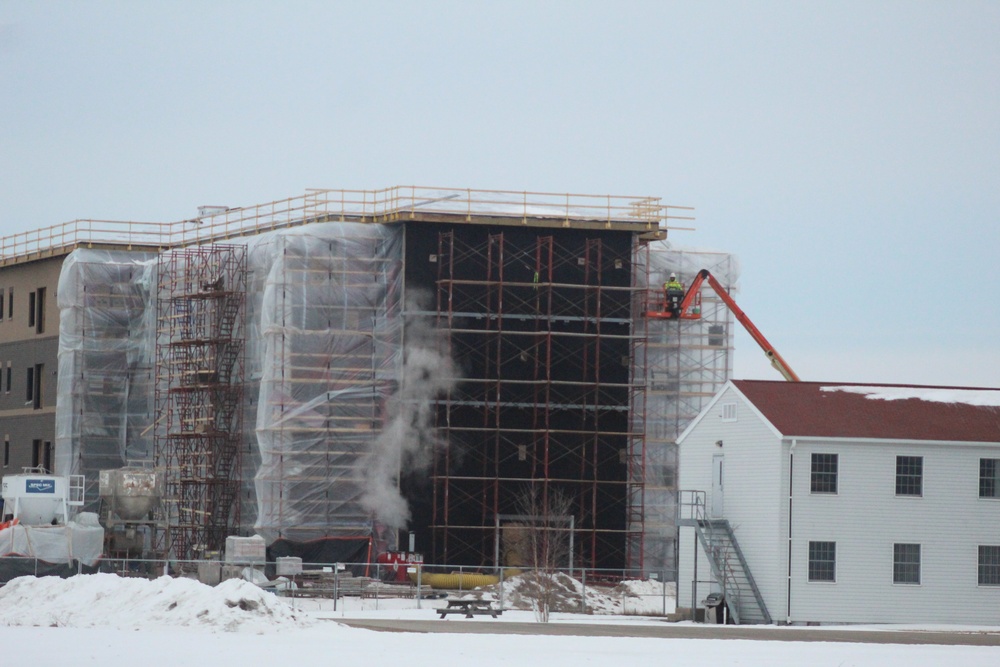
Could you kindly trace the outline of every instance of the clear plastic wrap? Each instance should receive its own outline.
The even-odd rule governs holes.
[[[99,470],[125,466],[127,460],[149,459],[152,455],[153,387],[153,331],[150,308],[150,272],[155,262],[156,253],[78,249],[64,260],[58,288],[60,314],[59,363],[56,416],[56,469],[60,475],[85,474],[87,511],[96,511],[98,502],[97,483]]]
[[[326,537],[369,536],[373,529],[372,511],[364,502],[366,471],[394,396],[397,392],[403,364],[402,323],[403,226],[398,224],[315,223],[228,241],[247,244],[246,341],[240,534],[259,533],[270,543],[282,538],[299,542]],[[65,260],[58,293],[61,318],[57,412],[57,473],[87,475],[89,509],[96,509],[98,471],[153,457],[155,416],[154,395],[156,253],[77,249]],[[642,492],[638,494],[644,531],[642,561],[646,571],[669,570],[674,564],[674,508],[677,473],[676,437],[731,375],[733,317],[721,301],[708,289],[704,292],[699,320],[672,321],[643,318],[644,335],[638,336],[632,366],[632,385],[645,387],[641,410],[632,411],[633,432],[645,434]],[[700,269],[709,269],[726,287],[734,287],[740,268],[731,254],[672,248],[668,243],[655,243],[637,257],[633,285],[655,293],[672,271],[688,284]]]
[[[402,358],[400,304],[403,226],[348,223],[323,223],[280,232],[253,245],[250,256],[256,312],[260,332],[251,334],[250,353],[259,364],[259,406],[256,416],[256,437],[260,459],[254,478],[258,510],[254,529],[270,543],[279,538],[301,541],[327,536],[371,535],[371,512],[362,507],[364,462],[381,430],[385,404],[396,388]]]
[[[371,514],[359,506],[363,462],[380,430],[385,403],[396,387],[401,359],[400,287],[402,260],[402,226],[358,223],[322,223],[267,233],[241,240],[249,245],[244,418],[246,447],[243,457],[240,533],[257,531],[270,542],[280,537],[301,541],[327,536],[370,534]],[[154,370],[156,319],[153,290],[156,255],[142,252],[77,250],[64,263],[59,289],[61,320],[57,414],[57,469],[62,474],[85,474],[90,508],[96,508],[98,471],[123,466],[130,460],[152,459],[154,442]]]
[[[676,439],[731,376],[733,344],[733,315],[708,285],[703,284],[700,319],[682,320],[645,318],[646,336],[636,349],[633,372],[646,386],[644,413],[633,412],[633,428],[645,432],[644,491],[642,495],[643,541],[642,566],[647,571],[671,571],[675,564],[675,510],[678,473]],[[672,247],[668,242],[651,243],[646,253],[640,253],[636,274],[638,284],[656,295],[673,272],[687,288],[701,269],[707,269],[726,288],[733,292],[740,274],[736,256],[726,253]]]

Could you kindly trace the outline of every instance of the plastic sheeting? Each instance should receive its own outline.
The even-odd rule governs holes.
[[[400,303],[402,256],[402,226],[341,223],[311,225],[275,235],[265,243],[256,244],[249,257],[252,270],[262,279],[254,291],[260,294],[259,334],[250,345],[260,363],[260,385],[256,427],[260,464],[255,476],[258,513],[255,528],[270,543],[279,538],[301,541],[327,536],[368,535],[372,529],[369,511],[359,504],[364,490],[362,469],[381,427],[385,403],[396,389],[402,357]]]
[[[387,402],[397,389],[402,361],[402,226],[358,223],[316,223],[229,241],[248,245],[248,270],[243,461],[240,534],[260,533],[269,545],[279,539],[302,542],[314,539],[371,535],[371,513],[362,506],[364,466],[380,432]],[[65,261],[58,291],[61,314],[57,416],[57,472],[87,475],[89,500],[96,501],[97,470],[124,466],[131,459],[152,458],[155,421],[153,401],[155,342],[155,254],[139,252],[76,250]],[[635,432],[645,432],[643,564],[648,571],[670,569],[674,561],[674,508],[676,484],[676,437],[731,374],[732,316],[710,290],[704,291],[701,320],[645,320],[645,342],[638,345],[633,364],[633,381],[646,385],[645,411],[633,414]],[[687,284],[705,267],[726,286],[734,286],[740,270],[734,256],[724,253],[676,249],[661,242],[640,253],[635,270],[636,286],[658,290],[672,270]]]
[[[0,557],[13,555],[39,559],[51,563],[67,563],[71,561],[79,561],[88,566],[95,566],[103,551],[104,530],[97,521],[97,516],[88,512],[78,516],[77,521],[71,521],[65,525],[49,526],[31,526],[19,524],[0,530]]]
[[[123,467],[128,459],[148,459],[152,456],[153,388],[152,358],[155,309],[150,308],[150,274],[156,255],[151,253],[80,249],[70,254],[63,264],[58,287],[60,318],[56,420],[56,469],[60,475],[81,474],[86,476],[86,510],[96,511],[98,501],[97,484],[99,470]]]
[[[677,454],[676,439],[732,375],[733,315],[706,282],[702,288],[701,318],[696,320],[645,319],[646,336],[635,352],[633,372],[647,387],[644,413],[633,413],[633,428],[645,432],[644,492],[642,496],[644,530],[642,564],[645,571],[672,571],[675,565]],[[728,253],[676,248],[665,242],[649,244],[648,252],[640,254],[636,275],[638,284],[657,294],[672,272],[687,287],[701,269],[707,269],[727,290],[734,291],[739,275],[739,265],[736,257]]]
[[[248,279],[244,407],[245,449],[243,453],[240,533],[258,532],[270,543],[279,538],[306,540],[336,535],[370,535],[372,528],[370,513],[359,507],[361,468],[380,429],[385,402],[396,388],[401,360],[400,298],[402,258],[402,226],[352,223],[319,223],[232,241],[248,245]],[[86,474],[88,509],[97,508],[97,472],[152,458],[156,425],[154,394],[156,254],[142,252],[75,250],[65,261],[59,283],[60,330],[56,468],[63,474]]]

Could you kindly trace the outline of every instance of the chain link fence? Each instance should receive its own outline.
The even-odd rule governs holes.
[[[671,571],[645,573],[626,569],[538,570],[527,568],[491,569],[418,563],[304,563],[296,559],[280,558],[278,562],[228,562],[221,560],[166,561],[161,560],[105,558],[91,564],[74,561],[67,563],[51,563],[36,558],[6,556],[0,559],[0,586],[19,576],[56,576],[64,578],[97,573],[153,579],[164,575],[196,579],[210,586],[235,577],[246,579],[278,595],[296,600],[311,599],[330,600],[335,611],[340,600],[351,599],[375,602],[366,604],[377,609],[379,600],[399,599],[412,600],[415,607],[434,607],[436,601],[459,598],[475,598],[490,602],[498,609],[534,610],[543,605],[555,612],[622,615],[669,616],[675,612],[676,592],[675,573]]]

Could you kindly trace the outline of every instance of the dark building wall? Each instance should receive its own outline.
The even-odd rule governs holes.
[[[52,258],[0,267],[0,287],[3,304],[2,317],[0,321],[0,343],[4,343],[22,340],[33,340],[45,337],[58,337],[59,326],[57,296],[58,281],[64,255]],[[42,306],[40,327],[38,313],[39,290],[45,290],[41,295]],[[35,309],[28,307],[35,303]]]
[[[53,415],[39,414],[35,415],[5,416],[2,419],[2,436],[5,449],[9,441],[9,457],[3,469],[4,474],[20,473],[24,467],[46,464],[44,450],[47,445],[50,449],[49,467],[54,464],[54,445],[55,437]],[[34,444],[41,444],[42,450],[36,453]]]
[[[429,479],[403,479],[420,545],[432,561],[477,565],[493,563],[496,515],[524,514],[521,499],[525,490],[534,489],[540,498],[562,496],[570,500],[575,526],[575,564],[591,567],[624,567],[628,505],[629,383],[632,237],[631,233],[414,223],[407,226],[406,293],[418,289],[430,296],[424,310],[448,336],[449,352],[462,371],[462,381],[438,406],[437,426],[447,445],[438,446]]]
[[[3,449],[0,453],[6,474],[19,473],[24,466],[49,464],[54,467],[55,413],[57,385],[59,320],[57,298],[58,279],[64,256],[0,267],[0,294],[2,298],[2,317],[0,321],[0,434]],[[44,451],[47,446],[50,452],[48,462]]]
[[[53,420],[57,394],[57,371],[58,337],[47,337],[34,340],[27,340],[0,344],[0,365],[3,369],[0,375],[0,419],[8,411],[33,410],[43,410],[47,413],[51,412]],[[41,363],[40,387],[36,387],[36,370]],[[41,406],[35,408],[36,397]],[[11,382],[8,387],[8,374]],[[31,377],[29,386],[29,368]]]

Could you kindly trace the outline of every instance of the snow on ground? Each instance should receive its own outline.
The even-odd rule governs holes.
[[[112,574],[95,574],[62,579],[55,577],[19,577],[0,589],[0,625],[85,628],[104,626],[122,629],[135,629],[170,626],[187,626],[210,630],[268,632],[301,627],[312,623],[311,619],[296,613],[287,603],[253,584],[239,579],[228,580],[214,588],[193,580],[162,577],[152,580],[119,577]]]
[[[481,634],[429,634],[359,630],[334,622],[341,618],[392,618],[437,619],[431,607],[444,606],[444,600],[376,599],[346,598],[338,601],[317,599],[280,599],[245,582],[230,581],[213,588],[188,580],[162,578],[150,581],[99,574],[68,579],[23,577],[0,589],[0,665],[31,665],[35,667],[100,664],[132,664],[138,667],[203,667],[208,664],[272,667],[277,664],[404,664],[410,667],[440,667],[445,664],[468,662],[480,667],[516,664],[520,667],[559,667],[563,665],[669,665],[675,667],[757,665],[772,667],[807,665],[812,667],[905,665],[919,667],[960,664],[964,667],[994,667],[1000,663],[1000,646],[991,647],[807,642]],[[554,623],[662,624],[664,620],[637,616],[554,613]],[[498,622],[488,618],[442,620],[441,624],[531,622],[531,611],[506,611]],[[656,582],[624,584],[642,594]]]
[[[582,602],[586,598],[586,614],[666,615],[675,612],[675,589],[672,583],[662,584],[656,581],[624,581],[614,586],[602,585],[584,585],[581,581],[560,573],[553,575],[551,579],[540,579],[531,573],[514,576],[506,580],[501,585],[486,588],[491,599],[498,600],[502,594],[504,608],[531,610],[540,590],[545,590],[553,612],[583,613]]]
[[[839,391],[862,394],[868,399],[888,401],[914,399],[931,402],[950,403],[959,403],[977,406],[993,406],[1000,407],[1000,391],[985,389],[956,389],[912,387],[860,386],[847,385],[847,386],[822,386],[820,391]]]
[[[30,665],[34,667],[64,667],[68,665],[134,665],[138,667],[204,667],[208,665],[236,665],[243,667],[286,665],[405,665],[409,667],[440,667],[451,665],[542,667],[618,666],[641,667],[728,667],[732,666],[791,667],[885,667],[904,663],[908,667],[937,667],[954,664],[964,667],[995,667],[1000,661],[1000,650],[994,647],[883,645],[825,643],[550,636],[531,636],[373,632],[330,623],[278,634],[201,633],[180,629],[125,631],[102,628],[0,628],[4,641],[0,654],[3,665]]]

